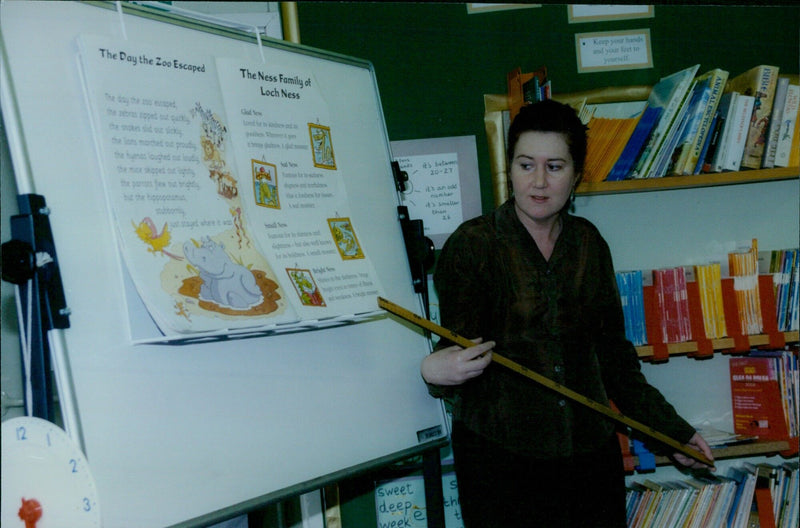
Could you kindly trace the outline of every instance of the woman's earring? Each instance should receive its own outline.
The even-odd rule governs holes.
[[[573,189],[570,196],[569,201],[570,205],[569,206],[569,211],[570,213],[574,213],[576,208],[575,207],[575,190]]]

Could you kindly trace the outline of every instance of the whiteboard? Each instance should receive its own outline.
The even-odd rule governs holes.
[[[236,336],[186,344],[166,343],[133,344],[130,339],[125,270],[111,223],[77,60],[79,35],[90,34],[158,46],[250,61],[276,56],[311,71],[321,83],[337,88],[326,92],[328,108],[339,125],[337,159],[349,161],[346,183],[351,216],[389,300],[421,313],[420,297],[414,293],[396,207],[399,203],[391,172],[391,156],[374,71],[369,62],[265,38],[260,50],[254,36],[191,21],[140,6],[63,2],[2,2],[0,9],[4,78],[2,110],[19,192],[41,194],[46,198],[72,325],[53,341],[63,342],[74,392],[75,412],[98,489],[104,527],[205,525],[288,496],[312,490],[351,474],[443,444],[448,428],[441,404],[429,396],[419,373],[419,363],[431,348],[424,333],[383,314],[339,324],[266,335]]]

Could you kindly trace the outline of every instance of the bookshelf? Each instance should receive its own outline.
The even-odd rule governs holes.
[[[698,351],[698,344],[694,341],[685,341],[687,342],[672,343],[666,344],[667,350],[669,355],[682,355],[691,354]],[[713,349],[717,351],[729,350],[734,348],[734,338],[725,338],[715,339],[711,340]],[[747,336],[751,347],[760,347],[769,345],[769,335],[765,334],[752,335]],[[653,351],[654,347],[650,345],[636,346],[637,353],[640,359],[649,359],[654,355]],[[800,341],[800,332],[797,331],[783,332],[786,343],[795,343]]]
[[[716,173],[707,173],[685,176],[671,176],[660,178],[636,179],[619,181],[583,182],[579,185],[576,191],[576,195],[597,195],[667,190],[740,184],[796,179],[800,178],[800,167],[789,167],[787,168],[779,168]]]
[[[751,443],[712,448],[715,461],[756,456],[770,456],[790,453],[792,457],[796,455],[798,447],[797,438],[792,439],[761,441],[755,441]],[[671,465],[672,461],[666,456],[656,455],[655,460],[655,466],[664,466]],[[634,464],[639,465],[638,457],[633,456]]]

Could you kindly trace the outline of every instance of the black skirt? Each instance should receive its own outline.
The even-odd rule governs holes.
[[[625,498],[626,494],[624,469],[617,436],[613,435],[592,454],[553,460],[540,460],[512,453],[455,422],[453,426],[452,444],[459,495],[459,502],[465,528],[522,528],[531,527],[554,528],[626,528]]]

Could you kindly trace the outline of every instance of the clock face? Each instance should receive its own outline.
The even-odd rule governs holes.
[[[86,459],[80,450],[63,430],[49,421],[31,417],[19,417],[2,422],[2,476],[0,483],[2,487],[0,523],[5,528],[100,527],[101,521],[97,490]]]

